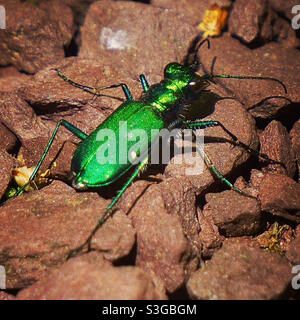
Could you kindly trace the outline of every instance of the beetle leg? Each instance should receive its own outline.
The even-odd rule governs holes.
[[[230,189],[235,191],[241,194],[242,195],[256,199],[256,198],[244,192],[238,188],[233,185],[230,181],[226,179],[223,175],[213,164],[211,160],[207,154],[205,153],[203,148],[201,144],[197,144],[197,150],[200,154],[201,157],[208,168],[209,170],[213,172],[213,174],[228,186],[230,187]],[[195,132],[193,129],[193,135],[195,139]]]
[[[126,190],[134,180],[139,174],[143,168],[147,166],[149,158],[148,154],[140,163],[134,171],[130,178],[129,178],[125,184],[114,199],[111,203],[107,208],[106,211],[109,211],[118,201]],[[109,216],[109,214],[106,218],[104,214],[103,217],[99,220],[98,224],[102,224]]]
[[[96,226],[90,234],[86,241],[79,247],[71,251],[68,258],[75,256],[87,245],[88,245],[88,251],[90,251],[92,237],[94,236],[97,231],[104,223],[108,218],[112,216],[116,209],[114,207],[126,190],[143,169],[148,163],[148,159],[149,159],[148,155],[147,155],[136,168],[131,176],[109,205],[104,212],[102,216],[98,221]]]
[[[140,77],[140,81],[141,81],[144,93],[145,93],[147,92],[149,88],[149,84],[147,80],[146,79],[145,75],[143,74],[141,74]]]
[[[122,89],[125,95],[127,101],[132,101],[133,99],[132,95],[127,85],[123,83],[115,84],[107,86],[105,86],[97,88],[83,85],[76,82],[65,76],[62,72],[57,69],[53,69],[56,71],[57,71],[59,77],[60,77],[65,81],[74,86],[82,90],[92,94],[95,96],[101,96],[101,95],[100,91],[113,88],[122,87]]]
[[[225,132],[233,139],[235,145],[241,147],[251,154],[253,154],[258,157],[260,157],[272,164],[278,164],[286,168],[284,164],[281,162],[274,160],[270,158],[265,154],[258,152],[258,151],[251,148],[242,142],[238,140],[238,138],[224,126],[221,122],[217,121],[204,121],[198,120],[200,121],[193,121],[189,122],[185,121],[184,124],[187,128],[196,129],[219,126]]]
[[[57,133],[59,127],[62,125],[80,139],[83,140],[88,136],[82,131],[70,123],[65,120],[61,119],[57,124],[47,145],[37,165],[31,175],[27,183],[20,188],[15,194],[12,198],[13,198],[21,194],[28,185],[33,181],[45,158],[54,140]],[[1,204],[2,205],[7,201]]]

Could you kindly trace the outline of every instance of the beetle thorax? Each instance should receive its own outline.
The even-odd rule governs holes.
[[[180,64],[176,63],[171,63],[165,68],[164,75],[164,79],[158,84],[153,85],[150,87],[148,92],[144,94],[143,99],[144,103],[152,105],[156,109],[160,112],[163,113],[172,109],[186,96],[186,93],[189,82],[194,79],[194,73],[188,68]]]

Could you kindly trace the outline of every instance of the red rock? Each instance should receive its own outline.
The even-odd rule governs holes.
[[[20,73],[15,67],[11,66],[8,67],[0,68],[0,91],[5,92],[9,92],[15,90],[25,82],[30,79],[30,76],[23,73]]]
[[[291,22],[286,20],[286,19],[280,17],[281,13],[279,12],[275,22],[271,21],[271,24],[274,23],[274,27],[273,25],[271,30],[274,38],[276,34],[276,36],[278,40],[277,41],[281,43],[284,47],[289,48],[295,48],[299,47],[299,43],[300,43],[299,39],[296,35],[295,29],[291,28]]]
[[[261,80],[216,79],[217,83],[221,83],[226,88],[228,93],[234,92],[236,98],[244,104],[254,116],[269,118],[276,114],[279,109],[283,110],[293,101],[297,102],[300,98],[298,87],[300,79],[300,64],[289,64],[288,61],[298,61],[300,58],[300,54],[298,50],[284,47],[277,43],[272,42],[256,49],[252,50],[242,45],[239,41],[225,34],[220,38],[214,38],[210,40],[211,42],[210,50],[202,50],[199,54],[204,70],[211,70],[212,59],[217,56],[213,72],[215,74],[224,74],[244,76],[252,76],[273,77],[283,82],[287,88],[288,94],[285,94],[281,85],[273,81]],[[277,96],[277,98],[265,99],[272,96]]]
[[[293,0],[270,0],[269,2],[273,9],[278,12],[282,14],[286,17],[290,19],[292,19],[294,15],[292,13],[292,8],[295,4],[295,1]]]
[[[190,0],[152,0],[150,5],[156,6],[160,8],[166,8],[169,10],[176,11],[185,18],[186,22],[190,23],[191,25],[195,25],[200,23],[204,19],[205,11],[211,8],[215,4],[221,7],[230,7],[231,3],[227,0],[217,0],[213,1],[207,0],[198,1]]]
[[[266,173],[263,173],[263,172],[256,169],[252,169],[254,170],[251,170],[250,183],[249,189],[246,189],[243,191],[247,192],[253,196],[259,198],[260,190],[260,185],[264,178]]]
[[[50,173],[49,178],[53,178],[60,179],[67,181],[71,170],[71,162],[75,151],[78,145],[74,142],[66,140],[63,140],[59,132],[48,153],[39,171],[43,173],[48,169],[50,169]],[[22,146],[19,151],[18,155],[23,160],[23,164],[30,168],[31,167],[36,166],[49,141],[50,137],[42,136],[30,139],[23,139]],[[72,140],[75,141],[74,137]]]
[[[150,185],[150,182],[143,180],[137,180],[130,186],[128,188],[125,192],[123,196],[120,200],[118,204],[118,206],[121,210],[127,214],[129,214],[136,202],[144,193]]]
[[[194,186],[186,179],[181,179],[180,181],[177,179],[167,179],[160,183],[159,186],[164,203],[166,209],[170,214],[179,216],[184,233],[188,239],[193,243],[195,241],[194,237],[197,237],[199,232],[200,228],[197,218],[197,211],[195,206],[196,202],[195,191]],[[197,253],[197,244],[194,243],[195,249]]]
[[[119,260],[118,259],[127,255],[131,250],[135,243],[135,237],[136,233],[131,224],[130,219],[121,211],[119,211],[113,215],[112,219],[110,219],[99,229],[94,238],[91,244],[91,248],[102,252],[105,259],[111,261]]]
[[[1,150],[10,151],[16,146],[17,141],[16,137],[5,125],[0,122],[0,134],[1,138],[0,143],[0,148]]]
[[[61,182],[55,181],[50,185],[40,190],[31,192],[10,200],[0,208],[0,224],[1,228],[0,237],[0,263],[7,269],[7,288],[20,288],[28,286],[42,277],[51,269],[57,267],[66,260],[71,250],[77,248],[84,243],[100,218],[109,202],[101,198],[95,193],[88,193],[78,192]],[[103,251],[107,250],[106,255],[110,260],[115,260],[127,254],[131,249],[134,243],[134,233],[128,220],[119,213],[101,227],[92,240],[93,247],[98,250]],[[109,232],[113,230],[116,233],[112,236]]]
[[[236,37],[240,38],[244,43],[249,44],[257,45],[265,42],[269,42],[275,39],[280,42],[284,40],[284,46],[295,47],[295,48],[299,46],[299,42],[294,31],[288,22],[278,16],[276,12],[269,3],[263,0],[247,1],[243,0],[239,0],[234,3],[233,8],[230,13],[230,17],[228,23],[229,32]]]
[[[187,210],[190,206],[194,206],[194,203],[184,203],[184,193],[185,185],[174,179],[173,182],[167,181],[158,185],[151,185],[144,193],[142,197],[137,200],[130,212],[130,216],[134,227],[137,233],[137,250],[136,265],[153,274],[163,280],[168,291],[173,292],[181,286],[182,286],[186,278],[185,270],[190,259],[193,257],[191,245],[186,238],[181,223],[185,226],[191,225],[191,221],[188,217],[193,211]],[[193,233],[186,234],[188,239],[192,237]],[[194,217],[194,225],[196,221]]]
[[[249,184],[245,179],[243,176],[239,176],[236,180],[234,184],[234,186],[238,188],[247,194],[252,196],[257,197],[257,196],[258,195],[253,193],[253,189],[250,189]],[[254,168],[251,172],[254,170],[255,170]]]
[[[286,256],[289,261],[294,265],[299,265],[300,263],[300,225],[298,225],[296,229],[296,234],[294,239],[288,244],[287,249]]]
[[[291,267],[287,259],[278,254],[266,252],[258,247],[254,242],[244,238],[233,238],[224,242],[222,248],[215,253],[213,257],[191,276],[187,284],[187,289],[191,298],[196,299],[225,300],[266,300],[279,298],[286,290],[290,283],[291,277]]]
[[[258,200],[241,195],[234,191],[229,190],[221,193],[213,194],[207,194],[206,197],[207,203],[204,207],[204,211],[203,212],[204,216],[211,216],[215,225],[219,228],[220,233],[224,234],[226,237],[239,236],[253,235],[257,233],[261,226],[261,219],[260,208]]]
[[[26,289],[20,291],[16,298],[19,300],[128,300],[167,299],[165,293],[156,286],[155,281],[149,274],[137,267],[131,266],[113,267],[109,262],[105,261],[101,255],[92,252],[92,253],[71,259],[59,268],[54,270],[38,282]]]
[[[265,175],[260,185],[260,196],[261,206],[262,210],[267,211],[273,214],[273,215],[277,215],[298,223],[300,222],[300,185],[290,178],[284,175],[280,174],[272,174],[270,173]]]
[[[23,139],[29,139],[34,138],[38,136],[46,136],[49,131],[53,131],[54,127],[48,120],[47,127],[46,127],[35,114],[32,108],[22,99],[14,92],[0,92],[0,118],[3,123],[17,136],[22,144]]]
[[[16,299],[15,296],[14,296],[3,291],[0,291],[0,300],[14,300]]]
[[[300,120],[298,120],[293,126],[293,127],[290,132],[291,141],[293,150],[296,158],[298,169],[298,182],[300,182],[300,142]]]
[[[82,1],[74,0],[64,0],[64,3],[69,6],[72,10],[74,18],[74,21],[76,25],[81,25],[84,23],[84,19],[87,11],[92,2],[100,1],[98,0],[80,0]]]
[[[249,2],[243,0],[239,0],[234,3],[233,9],[230,14],[230,18],[228,24],[229,29],[230,33],[240,38],[248,44],[255,40],[259,40],[261,30],[260,29],[263,23],[263,17],[267,16],[268,10],[268,3],[262,0],[257,0]]]
[[[196,216],[195,199],[195,190],[193,185],[191,185],[187,179],[177,180],[179,179],[170,178],[172,179],[167,179],[161,182],[158,186],[166,209],[169,214],[178,215],[180,219],[182,227],[187,238],[193,242],[193,238],[198,235],[199,229],[199,225]],[[135,205],[143,196],[151,185],[149,181],[140,180],[133,183],[125,192],[118,205],[121,210],[130,214]],[[199,249],[193,248],[197,251]]]
[[[90,6],[83,26],[81,29],[81,35],[82,45],[79,51],[79,57],[93,59],[103,58],[109,56],[112,65],[124,70],[132,77],[136,77],[142,73],[149,75],[153,74],[160,77],[165,66],[172,61],[179,61],[183,60],[190,43],[198,33],[196,28],[188,23],[184,16],[180,15],[175,11],[171,11],[141,3],[125,2],[100,1],[94,3]],[[158,78],[149,77],[150,83],[157,82]],[[137,30],[142,31],[142,35]]]
[[[35,73],[40,69],[63,58],[64,56],[64,45],[68,44],[72,38],[73,18],[70,8],[57,1],[52,1],[51,3],[43,2],[38,6],[34,5],[27,1],[26,3],[16,0],[12,0],[8,2],[0,1],[6,10],[6,29],[1,31],[2,36],[1,42],[0,65],[14,65],[18,69],[30,73]]]
[[[0,149],[0,174],[1,178],[0,183],[0,199],[4,194],[9,184],[12,177],[12,171],[14,163],[13,158],[6,152]]]
[[[201,245],[201,256],[205,259],[211,258],[214,252],[221,247],[222,243],[224,239],[223,238],[219,233],[218,227],[215,225],[212,216],[208,215],[206,216],[199,210],[198,216],[200,227],[201,225],[201,230],[199,234],[199,242]]]
[[[12,66],[3,67],[3,65],[0,69],[0,80],[1,78],[14,77],[23,77],[27,79],[30,79],[31,76],[25,74],[18,71],[16,67]]]
[[[275,173],[279,173],[286,174],[293,179],[296,170],[295,159],[294,161],[295,156],[292,148],[292,144],[287,130],[280,122],[273,120],[264,130],[260,135],[260,143],[261,145],[260,152],[267,155],[271,159],[283,163],[285,167],[279,164],[269,164],[267,169],[263,168],[263,172],[266,170]]]

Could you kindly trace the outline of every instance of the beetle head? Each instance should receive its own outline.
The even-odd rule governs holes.
[[[164,74],[165,78],[171,80],[176,86],[182,90],[186,90],[191,93],[199,93],[204,90],[209,84],[209,82],[196,73],[191,66],[187,67],[181,64],[173,62],[169,64],[165,67]]]

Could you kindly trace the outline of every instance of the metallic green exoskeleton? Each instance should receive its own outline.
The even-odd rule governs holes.
[[[196,73],[198,66],[198,50],[205,41],[210,45],[207,39],[196,48],[192,64],[187,66],[175,62],[169,64],[165,67],[163,81],[150,87],[144,75],[139,75],[144,92],[138,101],[134,101],[126,84],[121,83],[99,88],[95,88],[79,84],[71,80],[56,69],[59,76],[64,80],[77,87],[94,95],[100,95],[100,91],[111,88],[121,87],[127,100],[88,136],[86,134],[65,120],[59,121],[28,183],[34,179],[57,133],[58,128],[62,125],[83,141],[73,155],[71,178],[73,187],[78,190],[84,190],[88,188],[98,188],[110,184],[118,179],[135,165],[130,162],[120,163],[121,154],[116,154],[116,163],[99,164],[97,153],[104,141],[97,138],[100,131],[108,128],[115,133],[116,141],[116,150],[119,150],[119,134],[122,129],[122,123],[126,122],[128,135],[135,129],[143,129],[147,134],[148,139],[140,150],[142,157],[128,180],[107,208],[96,227],[87,240],[80,248],[89,243],[94,233],[112,213],[112,209],[133,180],[137,177],[141,170],[147,165],[149,157],[149,147],[155,138],[150,132],[153,129],[171,129],[176,128],[197,130],[195,129],[216,126],[220,126],[225,132],[229,134],[235,143],[243,147],[250,152],[255,152],[262,157],[268,158],[249,148],[239,140],[218,121],[187,121],[183,115],[182,106],[186,109],[190,105],[192,105],[195,98],[203,93],[209,84],[209,80],[217,78],[273,80],[278,82],[286,89],[283,83],[276,79],[263,77],[239,76],[206,74],[201,76]],[[203,150],[200,150],[202,158],[208,167],[233,190],[245,195],[241,190],[234,186],[217,170]],[[26,186],[19,189],[16,195],[20,194]],[[128,142],[128,151],[131,146]],[[203,115],[203,110],[199,110]]]

